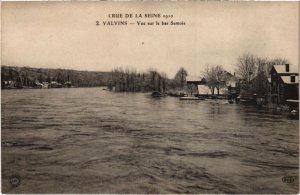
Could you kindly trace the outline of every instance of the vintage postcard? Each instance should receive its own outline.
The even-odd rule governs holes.
[[[299,56],[299,2],[247,2],[161,1],[93,1],[43,2],[1,2],[1,192],[5,194],[75,194],[279,194],[295,194],[299,192],[299,79],[298,74]]]

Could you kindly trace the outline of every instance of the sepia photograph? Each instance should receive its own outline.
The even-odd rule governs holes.
[[[299,193],[299,6],[300,2],[218,1],[16,1],[3,1],[1,5],[1,193],[6,194],[295,194]]]

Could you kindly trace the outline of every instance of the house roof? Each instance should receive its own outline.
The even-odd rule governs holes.
[[[298,84],[299,82],[299,77],[297,76],[295,76],[295,82],[291,82],[291,76],[281,76],[282,81],[286,84]]]
[[[206,83],[205,78],[196,77],[192,77],[190,76],[186,78],[186,80],[187,84],[191,84],[198,85],[205,84]]]
[[[289,70],[290,68],[289,72],[286,72],[286,66],[284,65],[275,65],[273,66],[277,73],[280,74],[285,74],[283,73],[290,74],[288,73],[294,74],[298,74],[298,68],[294,66],[291,66],[290,64]]]

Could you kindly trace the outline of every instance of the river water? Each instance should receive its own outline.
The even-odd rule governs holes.
[[[2,193],[294,193],[298,192],[299,121],[290,119],[284,114],[239,104],[229,104],[225,101],[181,101],[175,97],[151,98],[147,93],[116,93],[96,88],[65,88],[62,89],[2,90],[1,116],[2,136]],[[10,184],[12,174],[20,176],[21,181],[18,186]],[[293,176],[294,182],[288,183],[282,181],[283,176]]]

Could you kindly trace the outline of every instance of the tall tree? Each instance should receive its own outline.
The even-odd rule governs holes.
[[[215,84],[214,80],[215,76],[213,71],[212,70],[209,66],[208,64],[204,73],[203,74],[204,79],[205,77],[205,82],[207,86],[208,86],[211,91],[211,94],[214,94],[215,88],[216,87]]]
[[[220,93],[220,89],[226,87],[226,83],[227,79],[226,72],[221,65],[215,65],[217,66],[209,65],[211,66],[207,66],[205,73],[204,71],[204,76],[206,83],[207,86],[211,89],[211,93],[214,94],[215,88],[217,91],[218,96]]]
[[[256,71],[256,58],[251,54],[245,54],[243,55],[238,57],[238,61],[236,65],[237,67],[236,72],[238,77],[245,82],[248,82],[248,84],[253,77]]]
[[[251,94],[256,94],[260,96],[266,95],[265,94],[267,90],[266,82],[267,78],[265,69],[266,67],[267,61],[259,61],[258,59],[257,66],[257,73],[251,84],[251,89],[249,90],[253,93]]]
[[[215,79],[217,92],[218,96],[220,93],[220,89],[224,88],[226,87],[226,83],[228,78],[227,77],[226,72],[221,65],[216,65],[218,66],[215,66],[213,70],[215,73],[216,77]]]
[[[255,76],[257,68],[256,63],[256,58],[251,54],[247,53],[240,56],[239,55],[236,66],[237,67],[236,70],[237,75],[241,82],[240,84],[241,96],[247,98],[248,98],[252,97],[253,93],[251,90],[252,86],[251,85],[252,80]]]
[[[177,72],[174,78],[174,79],[178,84],[181,90],[182,90],[186,83],[186,78],[188,75],[188,74],[187,70],[182,67],[177,71]]]

